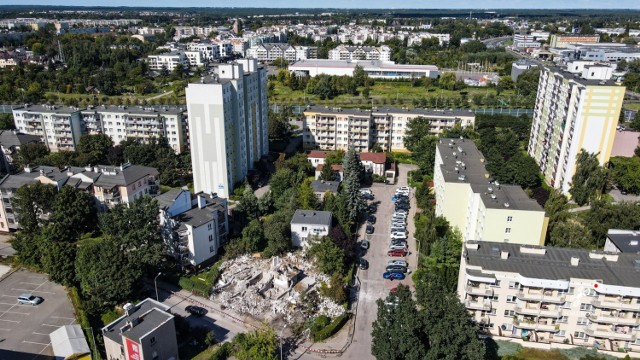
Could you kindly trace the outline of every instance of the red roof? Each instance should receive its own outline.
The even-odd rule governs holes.
[[[312,150],[307,155],[308,158],[325,158],[328,152],[324,151]]]
[[[338,164],[335,164],[331,166],[334,171],[342,172],[343,170],[343,166]],[[322,171],[324,167],[324,164],[320,164],[316,166],[316,171]]]
[[[386,157],[385,153],[379,152],[381,153],[366,152],[362,152],[364,153],[360,153],[360,160],[363,161],[369,161],[378,164],[384,164],[386,161]]]

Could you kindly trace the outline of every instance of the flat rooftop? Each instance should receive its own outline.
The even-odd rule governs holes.
[[[303,69],[311,67],[334,68],[341,68],[343,69],[354,68],[359,65],[365,69],[402,70],[407,71],[407,70],[428,71],[437,71],[438,67],[434,65],[421,65],[399,64],[392,62],[386,62],[378,60],[341,60],[319,59],[309,59],[305,60],[300,60],[288,66],[290,70]]]
[[[616,261],[591,256],[592,252],[588,250],[563,248],[527,246],[515,244],[469,240],[463,249],[468,265],[481,267],[483,272],[508,272],[517,273],[525,277],[552,280],[567,280],[571,278],[601,280],[604,284],[631,287],[640,287],[640,255],[634,254],[618,253]],[[527,252],[526,249],[544,249],[544,252],[536,253]],[[578,266],[571,265],[571,258],[579,258]],[[500,254],[504,251],[508,252],[508,259],[502,259]],[[468,248],[473,244],[478,244],[478,250]]]
[[[326,225],[330,226],[332,222],[332,213],[328,211],[302,210],[298,209],[294,214],[291,221],[291,224],[307,224],[322,225]]]
[[[492,182],[491,176],[485,167],[486,162],[484,156],[477,148],[472,140],[466,139],[460,139],[442,138],[437,145],[437,149],[441,156],[443,162],[440,166],[445,182],[452,182],[469,183],[474,193],[479,193],[485,207],[496,209],[500,208],[529,211],[545,211],[535,200],[529,197],[520,186]]]
[[[452,109],[444,110],[420,108],[413,108],[381,107],[376,107],[372,110],[355,108],[340,108],[324,106],[308,106],[305,110],[305,112],[310,112],[328,114],[347,114],[368,116],[372,114],[375,116],[394,114],[416,115],[434,117],[460,117],[462,116],[475,117],[475,113],[471,110],[467,109]]]
[[[169,307],[152,299],[148,298],[133,307],[129,312],[102,328],[102,332],[104,336],[118,343],[122,342],[122,336],[132,339],[137,341],[141,336],[150,332],[150,331],[174,317],[169,311]],[[132,323],[134,326],[124,331],[120,330],[127,325],[127,323]]]
[[[545,68],[563,77],[568,80],[571,80],[577,83],[587,86],[617,86],[616,81],[610,79],[608,80],[590,80],[582,78],[580,74],[574,74],[568,71],[564,68],[555,66],[549,66]]]

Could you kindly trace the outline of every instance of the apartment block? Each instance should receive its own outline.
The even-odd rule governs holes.
[[[255,59],[240,59],[233,63],[218,65],[213,76],[203,77],[199,83],[190,83],[186,90],[186,95],[189,118],[190,140],[195,192],[215,193],[227,199],[233,191],[235,184],[243,180],[247,173],[261,157],[268,153],[267,105],[267,86],[266,69],[258,64]]]
[[[600,350],[615,351],[627,351],[632,358],[640,355],[640,278],[637,274],[640,268],[640,256],[636,253],[612,253],[575,249],[531,246],[481,241],[467,241],[463,246],[457,290],[461,300],[483,330],[494,336],[518,338],[537,343],[536,347],[551,348],[550,342],[592,347]]]
[[[432,134],[440,134],[446,129],[459,125],[463,127],[473,127],[475,123],[475,114],[469,110],[444,110],[393,108],[376,108],[372,110],[332,108],[317,106],[310,106],[304,111],[303,126],[303,147],[307,150],[347,150],[350,145],[360,152],[365,152],[372,148],[374,144],[378,144],[386,151],[405,151],[404,138],[410,120],[420,117],[430,122]]]
[[[87,193],[93,197],[98,210],[103,211],[119,204],[127,204],[142,196],[156,194],[159,188],[158,171],[154,168],[138,165],[124,164],[120,166],[106,166],[100,165],[92,167],[68,167],[62,170],[55,167],[45,166],[39,166],[25,167],[23,171],[17,174],[5,176],[0,182],[0,224],[0,232],[7,232],[19,229],[19,214],[12,201],[18,188],[37,182],[54,186],[59,190],[64,186],[71,186]]]
[[[80,109],[75,107],[70,107],[50,105],[26,105],[13,110],[14,122],[17,130],[25,134],[39,136],[42,141],[46,144],[50,151],[54,152],[61,151],[75,151],[76,144],[82,134],[82,129]]]
[[[340,45],[328,52],[328,59],[335,60],[379,60],[388,62],[391,61],[392,49],[388,46],[384,45],[379,47],[363,46],[354,46]]]
[[[72,107],[62,107],[46,105],[27,105],[13,109],[14,122],[18,131],[25,134],[38,136],[49,148],[53,152],[66,150],[74,151],[78,141],[82,135],[104,134],[109,136],[116,145],[129,138],[133,138],[146,142],[153,138],[165,137],[174,151],[178,154],[188,147],[188,137],[186,117],[183,108],[170,106],[127,106],[123,105],[115,106],[110,105],[92,106],[83,109]]]
[[[178,360],[178,347],[174,316],[170,311],[169,307],[157,301],[148,298],[135,305],[129,303],[124,306],[125,314],[102,328],[102,332],[107,358],[111,360],[129,360],[133,359],[142,360]]]
[[[147,56],[147,61],[150,70],[159,71],[163,70],[172,71],[179,66],[183,67],[187,67],[189,63],[187,58],[183,51],[174,51],[172,52]]]
[[[318,237],[327,236],[332,226],[332,212],[327,211],[301,210],[299,208],[294,214],[291,221],[291,227],[292,247],[305,247],[309,245],[308,240],[313,237]]]
[[[452,227],[460,230],[464,241],[471,240],[537,245],[544,245],[548,222],[548,218],[543,208],[526,194],[520,186],[503,184],[493,180],[485,168],[485,158],[471,140],[442,138],[436,147],[434,175],[434,184],[436,203],[435,214],[446,218]]]
[[[572,176],[575,172],[576,158],[582,149],[590,153],[597,153],[600,164],[604,165],[609,159],[612,149],[619,117],[626,88],[608,79],[611,73],[610,66],[588,65],[581,68],[581,72],[573,74],[566,70],[554,67],[544,67],[541,72],[531,130],[528,152],[537,162],[548,184],[565,194],[569,191]]]
[[[290,62],[301,60],[311,59],[314,52],[310,51],[310,47],[304,46],[294,46],[284,43],[264,43],[253,46],[246,50],[246,57],[255,59],[259,61],[271,61],[282,58]]]
[[[169,255],[173,256],[182,266],[198,266],[217,255],[220,247],[226,243],[227,237],[229,231],[228,218],[227,200],[219,197],[215,194],[205,194],[201,193],[193,195],[188,190],[178,189],[173,189],[154,198],[159,202],[160,214],[160,225],[162,229],[162,235],[169,250]]]

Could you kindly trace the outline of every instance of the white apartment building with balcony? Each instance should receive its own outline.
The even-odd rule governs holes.
[[[608,162],[612,149],[626,88],[610,80],[611,68],[607,66],[588,65],[582,67],[582,71],[576,74],[557,68],[545,67],[541,72],[528,149],[528,153],[536,160],[548,184],[566,194],[569,190],[572,177],[575,172],[576,158],[582,149],[590,153],[597,153],[599,162],[603,165]]]
[[[173,71],[176,67],[180,66],[185,67],[189,65],[188,60],[183,51],[174,51],[172,52],[147,56],[147,61],[150,70],[159,71],[165,69],[169,71]]]
[[[217,65],[215,75],[202,78],[200,83],[190,83],[185,91],[189,116],[190,140],[195,192],[215,193],[227,199],[233,191],[235,184],[243,180],[247,173],[261,157],[268,153],[267,105],[267,84],[266,69],[258,64],[256,59],[239,59],[234,63]]]
[[[290,62],[294,62],[300,60],[304,60],[312,58],[314,54],[317,54],[317,51],[314,52],[315,47],[301,46],[294,46],[284,43],[265,43],[256,45],[246,50],[245,55],[247,58],[251,58],[260,61],[271,61],[282,58]]]
[[[543,208],[526,194],[520,186],[503,184],[492,180],[486,170],[484,157],[471,140],[442,138],[436,147],[436,151],[433,182],[434,182],[436,205],[435,212],[437,216],[444,216],[449,222],[452,228],[459,228],[464,241],[477,240],[534,245],[544,245],[548,222],[548,218]]]
[[[531,246],[481,241],[467,241],[463,246],[457,291],[461,300],[483,330],[494,336],[518,338],[538,343],[536,347],[558,343],[592,347],[608,351],[627,351],[632,358],[640,356],[640,257],[637,253],[612,253],[575,249]]]
[[[392,50],[389,46],[383,45],[379,47],[363,46],[354,46],[340,45],[328,52],[328,59],[335,60],[379,60],[387,62],[391,61]]]
[[[352,145],[358,152],[365,152],[372,148],[374,144],[378,144],[386,151],[405,151],[404,138],[410,120],[419,117],[425,118],[430,124],[432,134],[439,134],[446,129],[459,125],[463,127],[473,127],[475,123],[475,116],[473,112],[468,110],[445,110],[423,109],[393,108],[374,108],[374,110],[347,109],[311,106],[304,111],[303,124],[303,146],[305,150],[345,150]]]
[[[75,151],[76,144],[82,134],[82,129],[80,109],[75,107],[70,107],[51,105],[26,105],[13,109],[14,123],[18,131],[25,134],[39,136],[42,140],[52,152],[61,151]]]
[[[229,231],[228,218],[227,200],[219,197],[215,194],[197,194],[193,195],[187,190],[173,189],[154,198],[159,202],[160,214],[160,223],[163,238],[171,255],[178,260],[181,266],[198,266],[216,256],[221,246],[226,243],[227,237]]]

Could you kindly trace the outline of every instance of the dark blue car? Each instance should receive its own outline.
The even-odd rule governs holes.
[[[384,279],[395,280],[401,280],[405,279],[405,274],[398,272],[392,271],[394,272],[387,272],[383,273],[383,277]]]

